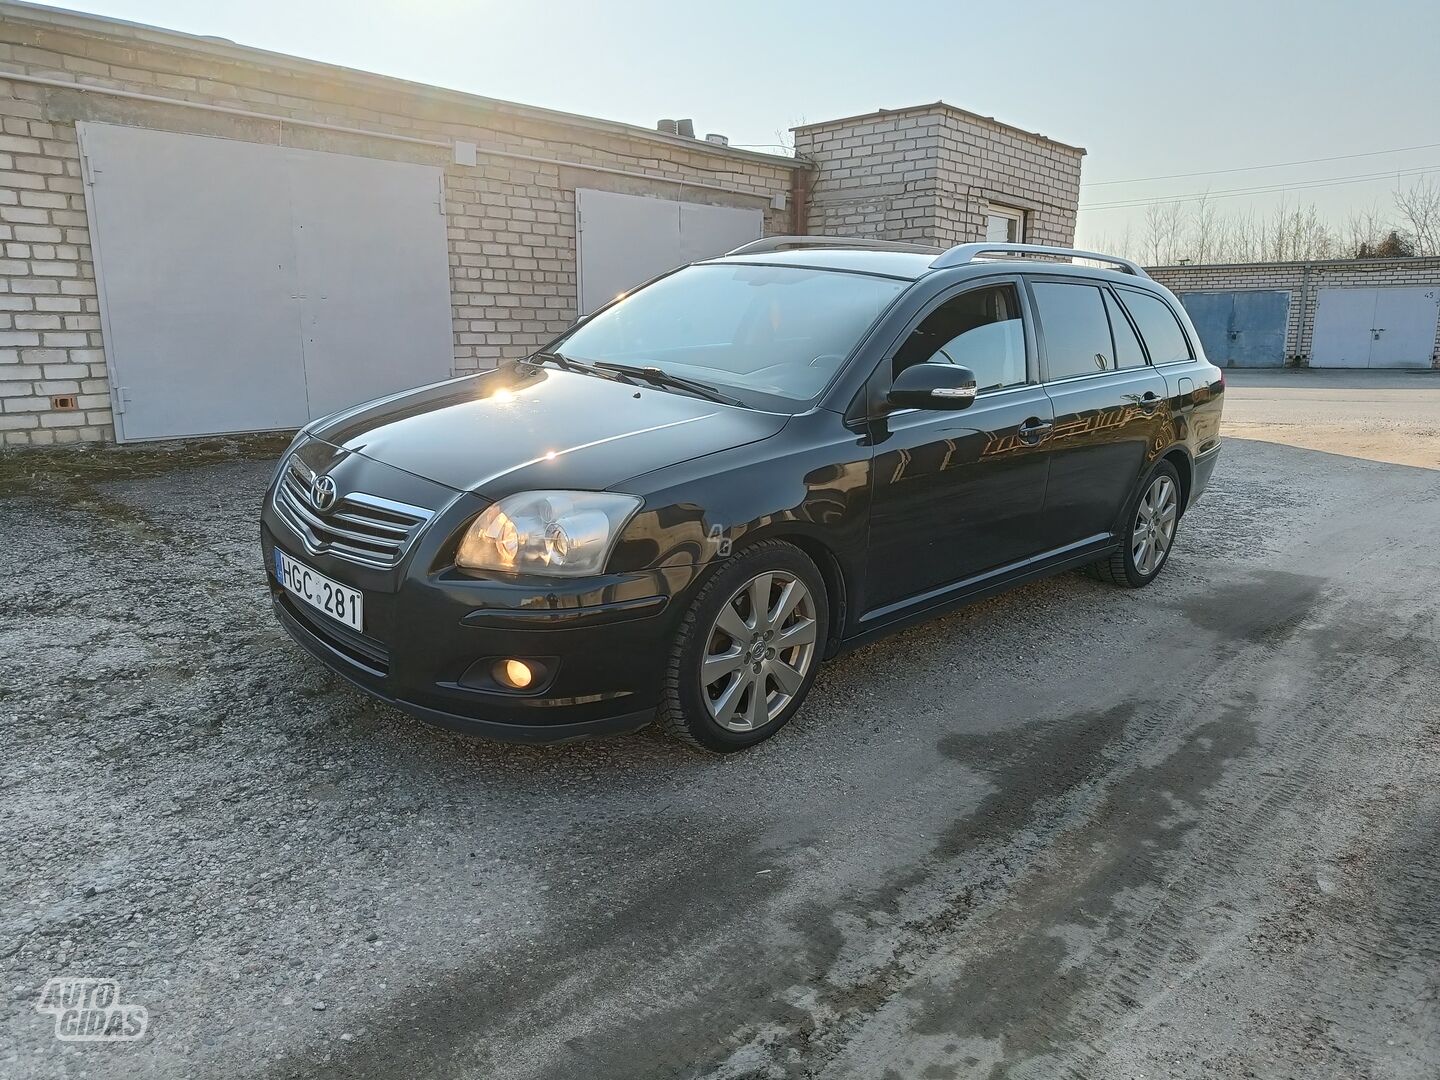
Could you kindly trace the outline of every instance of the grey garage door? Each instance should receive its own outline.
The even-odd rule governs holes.
[[[587,189],[576,189],[580,312],[588,313],[614,298],[617,294],[677,266],[718,255],[761,236],[764,218],[760,209],[726,207]]]
[[[1233,367],[1281,367],[1285,359],[1284,349],[1290,299],[1289,291],[1245,290],[1245,291],[1185,293],[1180,298],[1199,334],[1207,359],[1220,366]]]
[[[1382,368],[1431,368],[1433,359],[1440,306],[1440,287],[1396,287],[1388,288],[1327,288],[1318,290],[1310,363],[1315,367]]]
[[[81,123],[80,132],[118,439],[129,440],[291,428],[344,406],[450,376],[453,366],[448,254],[439,168],[129,127]]]

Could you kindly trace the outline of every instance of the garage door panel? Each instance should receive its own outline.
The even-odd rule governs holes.
[[[299,296],[306,383],[311,414],[318,416],[364,401],[449,377],[454,365],[445,218],[441,212],[441,173],[434,167],[299,151],[289,161],[297,255],[303,287]]]
[[[114,380],[117,433],[124,440],[297,427],[309,420],[296,313],[291,299],[297,281],[289,221],[277,219],[269,208],[286,203],[283,176],[264,168],[252,144],[81,122],[80,131],[93,182],[87,187],[105,321],[105,345]],[[257,321],[255,309],[271,313]],[[217,233],[216,221],[230,225]]]
[[[1236,291],[1234,295],[1234,311],[1232,325],[1233,340],[1232,363],[1238,367],[1283,367],[1286,330],[1289,311],[1290,293],[1281,291]]]
[[[613,299],[616,295],[680,265],[716,256],[763,235],[763,216],[761,210],[716,206],[588,189],[576,189],[580,311],[587,314]]]
[[[591,312],[624,291],[680,264],[680,215],[677,201],[577,188],[579,287],[579,306],[582,314]]]
[[[1226,367],[1229,352],[1229,323],[1234,304],[1229,293],[1188,293],[1179,297],[1200,337],[1203,349],[1211,362]]]
[[[715,257],[760,237],[763,231],[763,216],[760,210],[684,203],[680,203],[680,220],[681,262],[691,262]]]
[[[1440,288],[1432,287],[1397,288],[1377,289],[1369,366],[1373,368],[1428,368],[1432,366],[1440,307]]]
[[[1378,290],[1367,288],[1322,288],[1317,291],[1317,306],[1312,333],[1311,367],[1368,368]]]
[[[439,168],[123,126],[82,123],[80,127],[112,390],[118,438],[125,440],[293,428],[328,412],[412,386],[447,378],[454,367],[448,256]]]
[[[1282,367],[1285,359],[1284,351],[1291,293],[1283,290],[1240,290],[1234,291],[1185,293],[1180,298],[1199,334],[1207,358],[1221,366],[1246,367]]]

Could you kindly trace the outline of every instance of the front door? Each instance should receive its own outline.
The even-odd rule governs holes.
[[[952,363],[974,370],[980,391],[973,405],[962,411],[901,410],[871,421],[875,448],[867,586],[861,609],[872,614],[1040,551],[1045,545],[1039,528],[1046,483],[1046,439],[1052,419],[1049,400],[1035,380],[1017,280],[989,281],[943,298],[922,315],[893,358],[885,377],[918,362]]]

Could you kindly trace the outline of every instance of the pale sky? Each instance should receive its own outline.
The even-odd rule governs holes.
[[[1312,201],[1337,224],[1349,210],[1377,203],[1387,211],[1397,172],[1429,169],[1440,180],[1440,4],[1418,0],[1170,0],[986,2],[800,3],[716,0],[701,6],[672,2],[461,0],[78,0],[65,6],[461,90],[647,126],[660,117],[694,117],[697,133],[722,132],[736,144],[774,144],[791,125],[939,99],[1086,148],[1079,243],[1096,243],[1141,220],[1145,207],[1087,210],[1084,205],[1283,185],[1289,201]],[[1121,184],[1098,183],[1340,156],[1363,155],[1287,167]],[[1220,199],[1223,208],[1270,209],[1280,192]],[[1308,189],[1298,185],[1359,176],[1373,178]]]

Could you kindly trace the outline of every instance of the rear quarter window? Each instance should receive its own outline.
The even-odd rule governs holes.
[[[1193,354],[1186,336],[1177,318],[1167,303],[1153,295],[1122,288],[1122,300],[1132,316],[1147,347],[1152,363],[1158,365],[1193,359]]]

